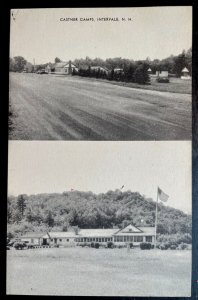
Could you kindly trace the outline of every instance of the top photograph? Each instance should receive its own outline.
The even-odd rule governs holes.
[[[166,6],[161,7],[100,8],[58,8],[36,9],[11,9],[10,14],[10,50],[9,73],[9,114],[8,118],[9,140],[40,140],[129,141],[192,140],[192,6]]]

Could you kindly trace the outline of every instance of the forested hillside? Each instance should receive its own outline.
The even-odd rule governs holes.
[[[131,222],[137,226],[154,226],[155,218],[155,202],[151,199],[147,199],[137,192],[128,191],[122,192],[118,190],[102,193],[97,195],[91,192],[83,192],[77,191],[65,192],[61,194],[55,193],[52,194],[20,195],[18,197],[8,196],[8,232],[10,236],[17,233],[23,233],[29,231],[43,231],[47,230],[62,231],[67,231],[69,227],[78,225],[81,228],[112,228],[114,225],[120,227]],[[187,233],[191,233],[191,216],[186,214],[179,210],[159,204],[158,207],[158,233],[164,234]]]

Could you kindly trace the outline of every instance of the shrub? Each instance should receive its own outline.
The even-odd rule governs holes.
[[[94,242],[91,242],[91,246],[90,244],[91,248],[94,248]]]
[[[99,243],[95,243],[95,247],[97,250],[100,246],[100,244]]]
[[[110,241],[107,243],[107,248],[114,248],[114,243]]]
[[[178,247],[177,249],[180,250],[187,250],[188,248],[188,244],[184,243],[181,243]]]
[[[17,242],[14,244],[14,248],[17,250],[21,250],[25,248],[26,246],[26,244],[22,242]]]
[[[141,244],[140,242],[140,246],[141,250],[146,250],[144,249],[150,250],[151,248],[151,243],[142,242]]]
[[[169,243],[163,243],[160,247],[161,250],[165,250],[169,249],[170,245]]]
[[[177,245],[172,244],[170,247],[171,250],[175,250],[177,247]]]
[[[129,243],[130,248],[133,248],[133,243]]]

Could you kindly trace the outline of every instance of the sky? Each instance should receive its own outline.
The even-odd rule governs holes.
[[[99,57],[103,59],[115,57],[122,57],[136,60],[149,58],[152,59],[162,59],[172,55],[177,55],[181,53],[183,49],[188,50],[192,45],[192,7],[189,6],[165,7],[113,8],[84,8],[28,9],[11,10],[11,24],[10,47],[10,57],[21,55],[32,64],[35,58],[35,64],[53,62],[56,56],[64,61],[73,60],[77,58],[84,58],[88,56],[91,58]],[[97,18],[104,18],[102,17],[116,18],[120,21],[97,21]],[[61,18],[78,18],[78,21],[60,21]],[[80,21],[80,18],[94,18],[94,21]],[[129,17],[132,21],[127,21]],[[125,17],[125,21],[121,20]]]
[[[157,190],[158,185],[169,197],[168,202],[163,204],[183,210],[184,212],[191,213],[191,141],[163,141],[157,142],[153,141],[139,142],[91,142],[78,141],[74,142],[54,141],[9,141],[8,172],[8,193],[9,195],[49,193],[69,191],[72,189],[82,191],[91,191],[97,194],[111,190],[119,189],[124,185],[123,191],[131,190],[133,192],[138,192],[148,198],[152,198],[156,202]]]

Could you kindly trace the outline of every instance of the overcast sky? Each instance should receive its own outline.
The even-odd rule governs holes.
[[[9,141],[8,194],[17,195],[23,193],[27,194],[48,193],[70,191],[71,189],[99,193],[121,188],[124,185],[123,191],[129,190],[139,192],[147,197],[152,198],[156,201],[157,185],[170,196],[167,205],[180,209],[186,212],[191,212],[191,142],[187,141],[177,142],[178,141],[168,142],[133,142],[63,142],[59,141],[55,142],[51,141],[34,142],[26,141]]]
[[[146,57],[162,59],[167,57],[172,54],[177,56],[183,49],[188,50],[192,44],[192,7],[158,7],[136,8],[107,8],[55,9],[43,9],[11,10],[15,19],[11,18],[11,29],[10,52],[11,57],[21,55],[29,61],[33,63],[33,58],[37,63],[53,62],[55,57],[58,57],[65,61],[88,56],[92,58],[99,57],[105,59],[109,57],[122,57],[136,60],[141,59],[146,59]],[[97,17],[119,17],[119,22],[113,21],[109,22],[97,21]],[[60,18],[78,18],[77,22],[60,21]],[[94,18],[95,21],[80,21],[80,19],[85,17]],[[123,17],[127,21],[120,21]],[[133,21],[128,21],[129,17]]]

